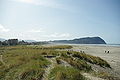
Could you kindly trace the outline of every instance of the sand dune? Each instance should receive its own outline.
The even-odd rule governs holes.
[[[120,76],[120,46],[104,46],[90,45],[72,45],[74,46],[73,49],[73,50],[80,51],[81,50],[88,54],[95,55],[93,56],[98,56],[105,60],[111,65],[112,69],[113,70],[107,70],[108,72],[120,78],[119,74]],[[109,51],[111,53],[105,53],[105,51]]]

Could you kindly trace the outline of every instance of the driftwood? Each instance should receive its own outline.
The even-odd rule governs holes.
[[[53,58],[57,56],[52,55],[45,55],[44,57],[49,58]]]

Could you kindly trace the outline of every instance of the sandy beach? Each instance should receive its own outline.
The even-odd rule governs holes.
[[[120,46],[106,46],[98,45],[100,46],[94,45],[73,45],[73,50],[78,51],[83,51],[88,54],[100,57],[105,60],[111,65],[112,69],[113,70],[109,70],[108,68],[107,72],[113,74],[115,76],[119,77],[120,78],[119,74],[120,76]],[[109,51],[109,53],[105,53],[105,51]]]

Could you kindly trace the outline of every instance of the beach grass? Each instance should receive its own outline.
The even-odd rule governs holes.
[[[67,80],[65,79],[74,80],[85,80],[85,79],[81,74],[80,72],[83,71],[87,72],[92,71],[92,69],[88,62],[94,64],[99,65],[102,67],[110,67],[110,65],[104,60],[99,57],[97,57],[83,53],[78,52],[74,51],[66,51],[66,49],[71,49],[72,47],[73,46],[65,45],[49,46],[44,46],[24,45],[21,45],[17,46],[1,46],[0,49],[0,80],[40,80],[42,79],[44,74],[45,74],[45,70],[50,64],[51,66],[51,62],[43,56],[55,56],[56,60],[58,64],[57,65],[52,71],[49,76],[49,79],[52,80]],[[59,65],[61,64],[61,60],[63,60],[67,62],[68,64],[72,66],[72,67],[69,66],[67,67]],[[51,78],[54,77],[53,79]]]
[[[86,78],[80,74],[82,73],[78,72],[80,71],[76,69],[71,67],[57,66],[56,67],[52,69],[51,73],[49,75],[49,80],[86,80]]]
[[[74,57],[76,57],[82,60],[84,60],[90,63],[98,65],[102,67],[106,67],[111,68],[108,62],[99,57],[93,56],[88,54],[77,52],[72,52],[74,53],[73,56]]]

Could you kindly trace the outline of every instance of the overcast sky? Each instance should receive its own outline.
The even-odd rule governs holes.
[[[0,0],[0,38],[6,38],[4,39],[12,38],[36,40],[40,41],[43,40],[50,40],[65,39],[69,39],[92,36],[99,36],[103,38],[107,43],[120,43],[120,0]]]

